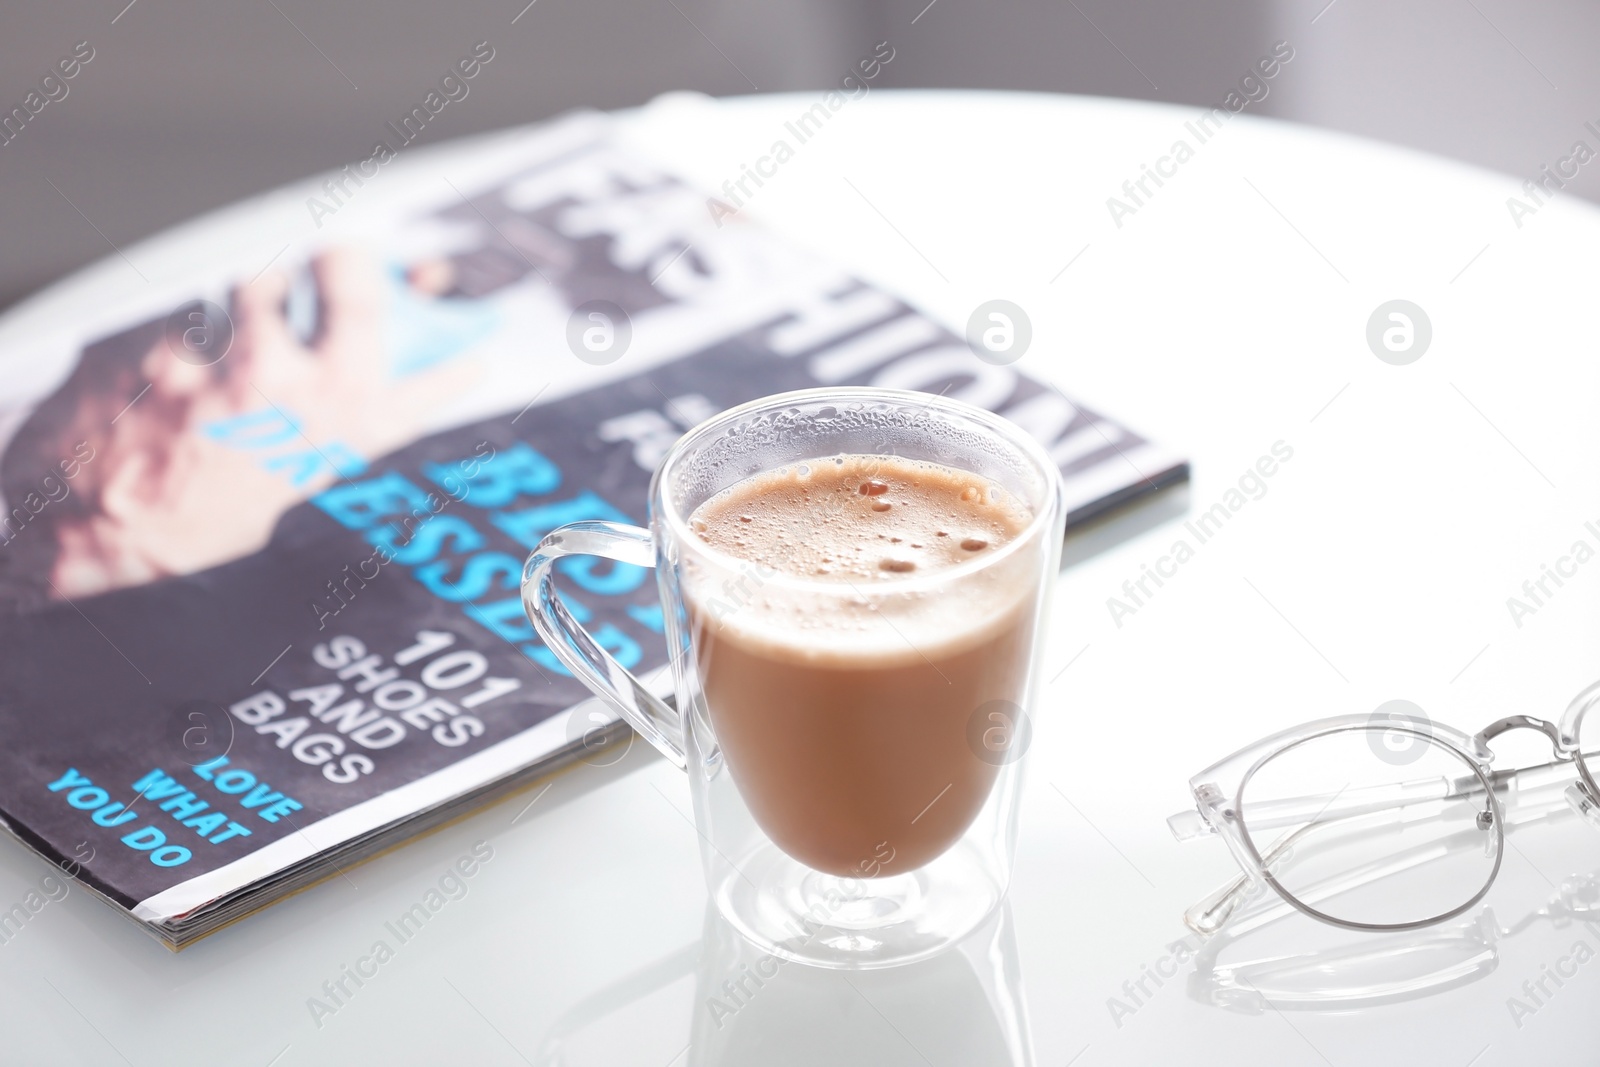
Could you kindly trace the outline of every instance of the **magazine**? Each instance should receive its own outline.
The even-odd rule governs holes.
[[[179,285],[127,281],[128,298],[95,303],[36,345],[0,321],[0,691],[0,819],[11,833],[174,947],[590,753],[622,729],[541,643],[524,614],[518,587],[525,556],[548,530],[579,519],[642,523],[650,473],[681,432],[718,411],[763,395],[825,384],[873,384],[943,393],[999,410],[1038,436],[1062,468],[1073,526],[1188,477],[1183,460],[1012,367],[976,359],[966,341],[890,295],[742,220],[707,209],[707,196],[620,146],[606,117],[584,114],[434,154],[362,184],[353,168],[290,195],[337,208],[341,225],[261,266],[212,247],[204,269]],[[652,574],[634,565],[581,558],[560,565],[567,607],[621,663],[665,691],[663,620]]]

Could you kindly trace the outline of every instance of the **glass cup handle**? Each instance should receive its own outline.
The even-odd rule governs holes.
[[[568,670],[622,717],[680,770],[687,767],[682,740],[682,723],[679,714],[650,692],[579,625],[555,592],[552,569],[559,559],[573,555],[588,555],[651,568],[657,564],[651,532],[639,527],[603,521],[584,521],[563,526],[546,535],[532,552],[524,565],[521,590],[525,611],[542,640]]]

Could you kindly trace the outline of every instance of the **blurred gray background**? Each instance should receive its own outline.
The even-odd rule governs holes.
[[[1252,111],[1384,139],[1525,177],[1568,153],[1587,120],[1600,120],[1600,76],[1592,52],[1600,36],[1600,6],[1592,0],[939,0],[773,0],[757,4],[712,0],[457,0],[451,3],[288,0],[17,0],[0,14],[0,113],[11,112],[80,40],[93,45],[95,58],[0,151],[0,307],[85,263],[185,218],[316,171],[353,162],[481,39],[496,49],[493,63],[422,133],[419,144],[532,121],[578,106],[623,108],[675,88],[724,95],[829,87],[884,38],[897,50],[875,87],[982,87],[1094,94],[1216,105],[1274,40],[1289,40],[1297,56]],[[1600,167],[1590,167],[1566,191],[1600,200]]]

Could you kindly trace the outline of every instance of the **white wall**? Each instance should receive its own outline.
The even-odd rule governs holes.
[[[1581,0],[1334,0],[1233,0],[935,0],[766,0],[539,0],[512,25],[525,0],[339,0],[140,0],[112,23],[125,0],[56,0],[8,4],[0,18],[0,110],[10,110],[76,41],[88,39],[97,52],[60,102],[50,103],[0,155],[0,304],[139,237],[218,205],[365,154],[385,122],[398,119],[474,41],[490,40],[496,60],[423,136],[429,141],[530,121],[577,106],[624,107],[677,87],[727,94],[821,86],[833,82],[880,39],[893,42],[897,56],[879,84],[1020,88],[1217,104],[1252,61],[1282,37],[1298,52],[1257,111],[1411,145],[1518,174],[1529,174],[1570,150],[1589,118],[1600,124],[1600,76],[1591,50],[1600,37],[1600,6]],[[1586,168],[1570,189],[1600,199],[1599,165]]]

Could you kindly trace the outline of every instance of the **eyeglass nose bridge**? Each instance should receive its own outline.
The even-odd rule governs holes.
[[[1544,734],[1551,742],[1555,756],[1560,760],[1569,760],[1573,758],[1573,753],[1567,749],[1563,743],[1559,728],[1551,722],[1526,715],[1513,715],[1494,722],[1475,735],[1474,740],[1478,745],[1486,747],[1489,741],[1509,731],[1520,729],[1530,729]]]

